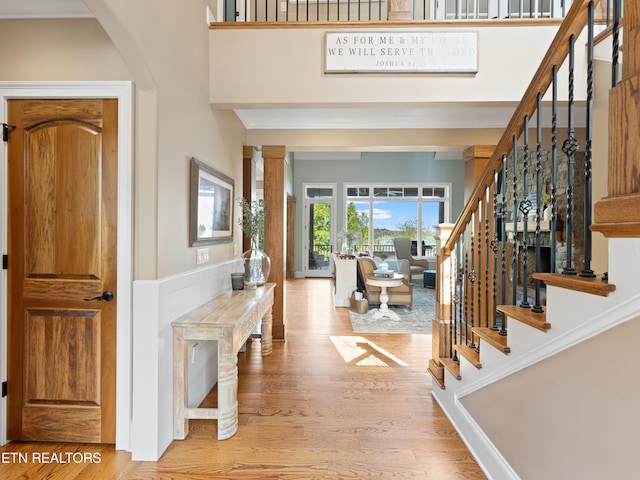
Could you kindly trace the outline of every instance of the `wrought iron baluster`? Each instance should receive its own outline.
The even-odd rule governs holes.
[[[573,184],[575,153],[579,148],[578,142],[574,135],[575,131],[573,126],[574,116],[574,58],[575,38],[571,34],[569,42],[569,54],[568,117],[568,138],[564,141],[562,149],[567,157],[568,161],[567,197],[566,228],[566,262],[562,274],[575,275],[576,271],[573,267],[572,251],[573,233],[572,219],[573,215]]]
[[[455,337],[455,315],[454,278],[454,260],[453,262],[454,252],[450,250],[449,255],[449,342],[448,340],[449,348],[449,354],[452,359],[454,355],[454,350],[453,345]]]
[[[489,252],[490,248],[489,241],[489,207],[489,185],[485,184],[485,199],[484,206],[485,204],[484,214],[485,226],[484,245],[485,259],[484,257],[485,275],[484,289],[485,291],[485,327],[489,328],[489,304],[490,306],[489,297]]]
[[[489,246],[493,253],[493,276],[492,283],[493,287],[492,290],[493,300],[492,323],[490,328],[494,331],[498,331],[497,316],[498,316],[497,305],[497,264],[498,258],[497,253],[499,248],[497,231],[498,225],[498,212],[497,208],[498,188],[498,180],[499,182],[498,170],[494,170],[493,195],[493,237]]]
[[[468,345],[468,341],[469,337],[468,333],[469,315],[468,295],[469,289],[468,285],[469,279],[469,263],[467,243],[467,236],[466,231],[468,228],[468,220],[465,227],[464,242],[464,289],[462,299],[461,299],[464,304],[464,333],[465,345]]]
[[[528,289],[528,216],[532,207],[532,203],[529,198],[528,172],[529,164],[529,140],[528,136],[529,124],[529,116],[525,114],[524,123],[524,146],[523,169],[523,199],[520,204],[520,210],[523,215],[522,255],[523,275],[522,274],[523,292],[523,296],[520,305],[523,308],[530,308]]]
[[[468,275],[469,281],[471,282],[469,299],[470,303],[470,326],[472,330],[475,325],[475,283],[477,278],[477,274],[475,270],[475,258],[474,239],[475,217],[475,213],[471,216],[470,237],[470,269]],[[476,348],[473,331],[471,331],[471,341],[470,348]]]
[[[579,276],[590,278],[597,276],[591,268],[592,246],[592,237],[590,228],[592,215],[592,144],[593,122],[593,90],[594,78],[593,74],[594,52],[594,2],[590,1],[588,11],[588,32],[587,55],[587,86],[586,119],[586,129],[584,188],[584,266]]]
[[[612,36],[613,40],[612,55],[612,87],[615,87],[619,81],[619,55],[620,33],[620,23],[622,7],[622,0],[614,0],[613,9],[613,19]]]
[[[502,207],[501,238],[501,245],[502,249],[501,256],[502,280],[501,303],[506,304],[507,271],[506,258],[507,241],[506,236],[506,205],[507,197],[506,198],[508,167],[507,155],[503,153],[502,162],[502,184],[501,188],[502,194]],[[506,336],[506,314],[501,314],[501,324],[500,335]]]
[[[558,158],[557,153],[557,82],[557,75],[558,69],[557,65],[553,65],[552,70],[553,77],[552,84],[552,124],[551,135],[552,139],[551,152],[552,167],[551,206],[552,212],[550,230],[550,273],[556,273],[556,251],[557,211],[557,162]]]
[[[540,236],[541,228],[540,224],[541,214],[542,188],[542,94],[538,91],[537,99],[536,152],[536,226],[535,249],[535,268],[536,272],[541,272],[541,253]],[[538,313],[544,312],[541,305],[541,280],[535,279],[535,299],[532,311]]]
[[[482,234],[482,218],[484,213],[484,208],[481,200],[479,200],[477,208],[476,218],[477,222],[477,259],[474,267],[476,272],[477,292],[477,320],[474,326],[482,327],[482,277],[481,273],[486,266],[482,264],[482,245],[483,241]]]
[[[462,290],[463,289],[462,274],[462,239],[460,238],[456,244],[456,256],[455,260],[456,268],[456,293],[454,299],[455,309],[454,313],[456,318],[455,327],[457,330],[456,343],[461,345],[462,321],[462,308],[461,299],[464,298]],[[457,354],[457,350],[454,350],[454,361],[458,362]]]
[[[513,247],[512,270],[512,299],[513,305],[517,305],[517,288],[518,274],[517,265],[519,253],[518,252],[518,227],[517,223],[518,215],[518,199],[517,195],[518,189],[518,172],[517,165],[518,161],[517,136],[514,134],[513,141],[513,184],[512,188],[513,196]]]

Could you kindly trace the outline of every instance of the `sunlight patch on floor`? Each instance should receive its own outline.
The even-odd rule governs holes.
[[[359,366],[401,366],[406,367],[408,364],[365,338],[360,336],[329,336],[336,349],[347,363],[353,363]]]

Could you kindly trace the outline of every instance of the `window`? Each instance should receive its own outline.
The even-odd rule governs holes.
[[[345,200],[346,224],[348,229],[355,232],[363,240],[355,248],[360,252],[366,252],[377,257],[394,260],[395,256],[393,238],[400,237],[409,238],[413,241],[414,255],[427,256],[434,254],[435,240],[435,228],[437,224],[450,221],[450,184],[435,184],[419,185],[415,184],[393,185],[371,185],[345,185]]]

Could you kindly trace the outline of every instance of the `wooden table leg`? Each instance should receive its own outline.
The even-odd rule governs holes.
[[[189,420],[185,417],[185,413],[187,405],[187,389],[188,367],[187,359],[188,351],[188,343],[184,338],[184,333],[182,329],[178,328],[174,328],[174,422],[174,439],[185,439],[189,431]]]
[[[218,342],[218,440],[226,439],[232,436],[237,432],[238,426],[238,407],[237,396],[238,380],[237,357],[232,347],[232,339],[226,339]]]
[[[272,351],[272,308],[270,308],[262,319],[261,330],[261,350],[262,356],[266,356],[271,355]]]

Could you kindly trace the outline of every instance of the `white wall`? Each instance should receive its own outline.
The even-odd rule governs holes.
[[[235,196],[241,196],[242,154],[244,129],[233,113],[212,111],[208,98],[208,27],[204,0],[177,3],[166,0],[85,0],[87,4],[112,40],[131,72],[137,87],[135,146],[135,252],[133,296],[133,379],[132,458],[136,460],[157,460],[173,439],[173,374],[172,321],[230,286],[229,276],[241,243],[241,233],[237,225],[240,209],[235,209],[233,242],[209,246],[209,265],[196,266],[196,250],[188,243],[190,157],[196,157],[235,180]],[[215,369],[216,344],[201,345],[198,360],[190,371],[189,403],[197,404],[216,381]]]
[[[464,398],[462,402],[479,426],[496,446],[520,478],[555,480],[574,478],[598,480],[605,478],[635,478],[637,474],[636,449],[640,418],[635,412],[640,401],[640,386],[632,358],[640,332],[640,319],[636,318],[564,352],[528,368],[519,373]]]
[[[134,159],[133,264],[124,266],[138,280],[134,285],[133,340],[117,346],[128,350],[133,343],[133,364],[119,365],[118,378],[127,378],[130,371],[133,375],[133,458],[156,460],[172,439],[173,398],[171,320],[208,299],[222,289],[230,288],[228,272],[241,242],[241,233],[236,227],[232,243],[209,247],[210,264],[196,267],[196,251],[188,244],[189,180],[189,159],[195,156],[236,180],[236,196],[241,194],[242,148],[245,130],[232,112],[213,112],[208,99],[208,30],[204,1],[181,2],[142,0],[135,2],[120,0],[85,0],[97,19],[71,20],[9,20],[0,22],[0,42],[11,47],[0,49],[0,79],[16,82],[38,80],[134,80]],[[205,360],[215,358],[215,345],[204,346],[200,360],[192,371],[191,402],[197,403],[202,395],[217,380]],[[184,292],[179,289],[184,277],[199,279]],[[155,387],[144,389],[148,381]]]
[[[328,28],[280,28],[212,29],[210,33],[211,60],[210,94],[211,102],[218,108],[256,107],[261,105],[294,106],[358,106],[373,104],[388,106],[408,104],[419,106],[431,104],[488,104],[518,102],[539,64],[557,30],[557,26],[519,26],[505,21],[506,27],[493,26],[478,28],[479,70],[477,74],[324,74],[324,35]],[[576,78],[583,78],[581,62],[577,61]],[[576,100],[583,99],[585,94],[576,89]],[[459,23],[455,28],[469,28],[469,24]],[[337,29],[348,30],[338,24],[331,32]],[[581,36],[576,45],[585,45]],[[566,98],[567,92],[560,92],[561,98]],[[583,56],[581,49],[577,49],[577,54]],[[365,33],[372,29],[358,29]]]

